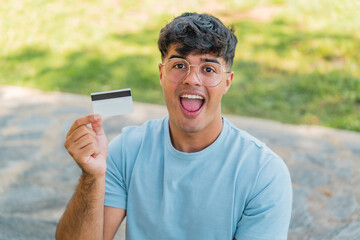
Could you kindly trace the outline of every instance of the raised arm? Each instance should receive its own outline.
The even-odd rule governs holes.
[[[74,195],[62,217],[58,225],[56,233],[56,239],[104,239],[104,234],[107,238],[111,238],[116,232],[115,226],[118,227],[125,215],[125,210],[107,209],[106,213],[106,221],[104,221],[104,205],[105,183],[106,159],[108,148],[107,140],[102,127],[102,120],[100,116],[96,115],[89,115],[76,120],[67,134],[65,143],[64,144],[70,154],[82,170],[82,174],[78,186]],[[112,221],[109,216],[114,217]],[[104,222],[107,224],[104,229]],[[91,124],[91,128],[86,125]]]

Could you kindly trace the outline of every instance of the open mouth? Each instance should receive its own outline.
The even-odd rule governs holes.
[[[184,94],[180,96],[180,104],[185,115],[194,116],[198,115],[200,112],[204,104],[204,97],[194,94]]]

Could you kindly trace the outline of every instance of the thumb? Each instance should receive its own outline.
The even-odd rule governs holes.
[[[104,131],[102,127],[102,119],[100,115],[96,114],[97,115],[93,115],[93,120],[91,122],[91,126],[94,131],[98,137],[99,134],[100,135],[104,135]]]

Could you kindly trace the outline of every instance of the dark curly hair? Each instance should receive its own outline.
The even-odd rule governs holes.
[[[158,41],[158,46],[163,60],[166,56],[170,47],[174,45],[179,47],[175,50],[185,56],[194,51],[199,54],[212,53],[220,57],[224,58],[228,68],[230,69],[233,63],[237,41],[233,27],[228,28],[217,18],[208,14],[188,13],[183,13],[183,14],[175,18],[160,31],[160,35]]]

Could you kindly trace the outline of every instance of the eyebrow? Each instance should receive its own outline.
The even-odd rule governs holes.
[[[185,59],[185,57],[178,55],[172,55],[167,59],[178,58]]]
[[[217,63],[217,64],[221,65],[219,61],[216,59],[202,58],[200,59],[205,62],[210,62]]]
[[[216,59],[205,58],[201,58],[201,61],[204,62],[210,62],[217,63],[217,64],[221,65],[219,61]],[[179,55],[172,55],[167,59],[178,58],[185,59],[185,60],[187,59],[183,56]]]

